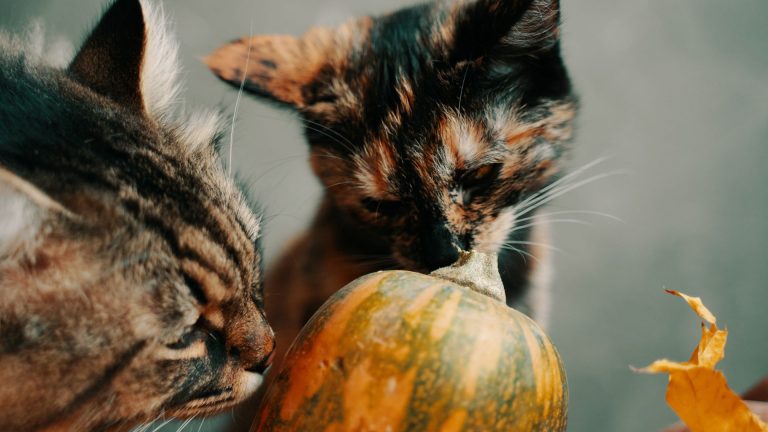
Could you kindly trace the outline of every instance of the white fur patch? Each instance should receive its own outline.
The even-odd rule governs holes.
[[[40,219],[39,213],[29,201],[18,195],[18,192],[3,185],[0,185],[0,200],[3,204],[0,207],[0,256],[4,256],[9,253],[11,253],[21,245],[27,242],[38,231]]]
[[[209,146],[222,127],[222,122],[218,113],[207,111],[195,112],[185,115],[182,102],[179,98],[182,86],[179,76],[182,69],[179,63],[178,54],[179,45],[175,38],[169,21],[160,2],[151,0],[140,0],[145,21],[146,43],[140,79],[141,91],[145,108],[150,117],[163,124],[175,129],[177,138],[184,144],[190,153]]]
[[[140,0],[144,16],[146,35],[146,43],[141,71],[141,90],[146,110],[153,118],[161,119],[172,112],[172,106],[176,101],[180,89],[178,78],[180,71],[178,60],[178,44],[173,36],[161,3],[148,0]]]
[[[47,212],[53,210],[67,215],[68,212],[38,189],[5,169],[0,168],[0,217],[0,256],[11,254],[29,244],[37,235]]]
[[[453,151],[460,160],[454,160],[454,165],[462,165],[469,164],[480,158],[483,153],[486,149],[487,145],[484,141],[479,129],[473,126],[471,122],[457,114],[453,113],[449,113],[446,117],[447,123],[447,129],[443,132],[450,135],[443,137],[444,142],[449,144],[448,150]],[[452,160],[455,155],[448,155]]]
[[[68,64],[72,57],[74,52],[72,44],[68,41],[62,38],[58,38],[46,39],[45,31],[42,22],[35,20],[28,25],[25,31],[18,35],[14,35],[0,30],[0,51],[6,53],[21,54],[29,64],[37,64],[55,67],[64,67]]]
[[[182,115],[178,122],[176,133],[177,138],[184,144],[188,154],[200,151],[210,146],[214,138],[223,128],[222,119],[218,112],[201,110],[187,115]]]
[[[380,191],[376,181],[375,175],[372,171],[367,162],[357,156],[355,159],[357,169],[355,173],[355,177],[361,188],[368,196],[377,197],[381,195],[383,191]]]

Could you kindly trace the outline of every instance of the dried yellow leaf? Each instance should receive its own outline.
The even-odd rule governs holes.
[[[671,290],[666,290],[667,293],[683,298],[692,308],[700,317],[711,324],[716,324],[716,317],[712,313],[702,302],[700,297],[692,297],[677,291]]]
[[[713,367],[724,357],[724,351],[727,339],[727,331],[718,329],[715,316],[705,307],[700,298],[690,296],[674,291],[668,292],[684,299],[702,319],[710,323],[709,329],[703,322],[701,340],[688,362],[675,362],[667,360],[660,360],[639,371],[646,373],[669,373],[669,382],[665,400],[692,432],[768,432],[768,428],[728,386],[724,375]]]

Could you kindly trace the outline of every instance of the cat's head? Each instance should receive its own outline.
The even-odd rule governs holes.
[[[516,205],[552,181],[558,170],[559,160],[570,137],[576,104],[560,53],[559,4],[554,0],[470,0],[437,2],[408,8],[383,17],[358,19],[336,28],[314,28],[301,37],[283,36],[260,36],[245,38],[218,49],[206,62],[220,78],[238,87],[243,79],[245,90],[298,111],[303,119],[311,149],[311,165],[325,186],[329,197],[355,220],[379,236],[399,263],[409,269],[429,270],[454,262],[459,248],[499,251],[516,225]]]
[[[175,46],[166,32],[161,10],[142,0],[117,0],[108,10],[65,71],[34,64],[8,42],[0,56],[0,292],[0,430],[87,430],[124,429],[162,415],[184,417],[213,414],[243,400],[257,389],[274,348],[273,333],[265,319],[261,286],[260,217],[223,167],[217,152],[220,125],[216,115],[174,115],[176,78]]]

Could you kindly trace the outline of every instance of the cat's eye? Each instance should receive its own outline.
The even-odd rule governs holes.
[[[502,168],[502,164],[489,164],[468,172],[462,176],[462,183],[465,189],[477,189],[488,185],[497,178]]]
[[[402,204],[400,201],[390,200],[380,200],[372,198],[363,198],[362,203],[363,207],[369,212],[387,216],[393,216],[399,214],[402,209]]]
[[[175,350],[182,350],[188,348],[197,342],[205,339],[207,335],[205,331],[203,330],[196,324],[185,331],[185,333],[176,341],[167,345],[168,348]]]

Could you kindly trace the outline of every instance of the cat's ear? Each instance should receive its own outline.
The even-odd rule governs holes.
[[[69,212],[33,185],[7,170],[0,168],[0,220],[0,258],[11,255],[24,249],[34,241],[47,218],[58,215],[63,216],[69,215]]]
[[[458,0],[438,3],[438,49],[446,55],[449,61],[455,64],[463,61],[472,61],[490,54],[495,55],[517,55],[546,50],[556,45],[560,36],[559,24],[560,16],[559,0]]]
[[[109,8],[84,43],[69,67],[70,74],[80,83],[128,108],[144,112],[154,117],[162,116],[171,104],[177,92],[176,83],[178,72],[176,43],[168,35],[162,11],[148,0],[116,0]]]
[[[244,90],[255,95],[290,107],[301,108],[307,104],[305,87],[314,82],[332,57],[342,55],[343,43],[339,43],[335,29],[317,27],[310,30],[301,37],[282,35],[263,35],[241,38],[221,47],[209,55],[205,61],[214,74],[224,81],[238,88],[242,86]]]

